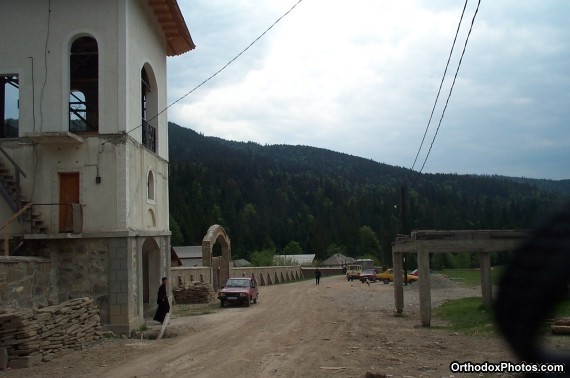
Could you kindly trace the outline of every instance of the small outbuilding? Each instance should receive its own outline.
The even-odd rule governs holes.
[[[328,258],[322,262],[322,266],[337,267],[355,263],[356,259],[344,255],[340,253],[336,253]]]
[[[202,246],[201,245],[197,246],[182,246],[172,247],[173,251],[181,265],[180,266],[190,267],[199,266],[203,266]]]

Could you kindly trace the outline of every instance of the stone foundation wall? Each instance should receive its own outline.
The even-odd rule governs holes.
[[[52,269],[51,259],[36,257],[0,256],[0,303],[2,306],[19,307],[46,306],[54,303],[58,300],[53,297],[53,281],[51,277]]]
[[[57,300],[53,303],[60,303],[75,298],[88,297],[94,300],[101,312],[101,316],[105,324],[109,319],[109,273],[110,245],[115,239],[109,238],[107,239],[77,239],[53,241],[48,249],[53,266],[53,274],[57,291]]]

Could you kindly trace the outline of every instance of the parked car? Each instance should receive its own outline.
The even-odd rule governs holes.
[[[394,281],[394,274],[393,269],[388,269],[383,272],[376,275],[377,279],[382,281],[385,284],[387,284]],[[417,281],[420,277],[411,274],[407,274],[404,280],[404,282],[408,283],[412,283]]]
[[[376,278],[377,273],[376,270],[372,269],[366,269],[362,271],[359,276],[360,281],[363,283],[367,281],[376,282],[377,280],[377,276]]]
[[[237,304],[242,304],[246,306],[250,306],[250,303],[257,303],[259,295],[257,284],[253,278],[241,277],[239,278],[229,278],[226,282],[225,286],[218,291],[218,298],[220,301],[220,306],[223,307],[226,303]]]
[[[430,274],[438,274],[446,278],[448,278],[448,276],[444,274],[438,272],[434,270],[430,269]],[[416,269],[409,274],[419,277],[419,271],[420,270]]]

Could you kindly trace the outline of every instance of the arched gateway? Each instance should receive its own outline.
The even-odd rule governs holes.
[[[212,287],[216,290],[222,286],[230,276],[230,269],[231,253],[230,240],[225,231],[220,225],[212,225],[208,230],[202,241],[202,253],[204,266],[210,266],[212,271],[211,280]]]

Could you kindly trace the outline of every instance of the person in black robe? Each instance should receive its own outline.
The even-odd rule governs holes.
[[[153,319],[161,323],[162,324],[165,318],[167,313],[169,313],[170,309],[169,300],[168,302],[167,285],[168,281],[166,276],[162,278],[162,283],[158,290],[157,301],[158,307],[155,314]]]
[[[315,281],[316,285],[320,285],[321,271],[317,268],[316,267],[315,274]]]

